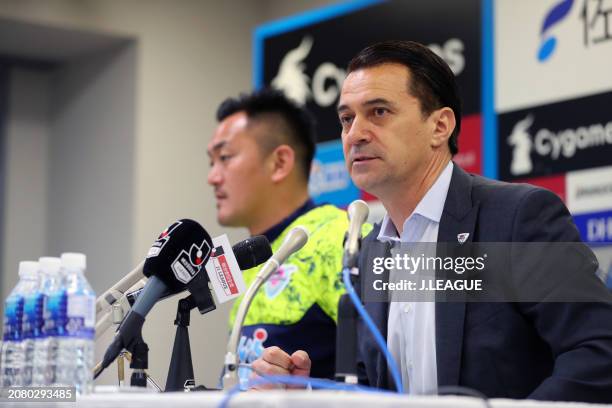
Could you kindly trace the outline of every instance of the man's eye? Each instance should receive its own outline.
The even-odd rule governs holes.
[[[232,156],[227,154],[222,154],[220,155],[219,155],[215,158],[211,159],[209,163],[210,167],[213,167],[217,162],[222,163],[224,163],[228,161]]]
[[[375,108],[374,111],[375,116],[383,116],[389,112],[390,111],[386,108],[381,108],[380,106],[379,108]]]
[[[352,121],[352,116],[346,115],[342,115],[344,116],[340,116],[340,123],[343,125],[349,125]]]

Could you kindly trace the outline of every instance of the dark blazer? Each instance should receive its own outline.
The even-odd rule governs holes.
[[[462,386],[476,389],[491,398],[525,398],[545,400],[612,402],[612,301],[592,303],[491,303],[454,302],[436,303],[435,333],[438,386]],[[458,233],[469,233],[469,241],[480,242],[580,242],[579,234],[568,211],[559,198],[549,191],[529,185],[503,183],[468,174],[455,165],[438,232],[438,242],[457,242]],[[358,370],[361,383],[382,388],[395,388],[388,376],[386,361],[366,327],[360,322],[358,328]],[[364,275],[370,272],[373,257],[386,255],[380,252],[383,246],[368,244],[376,239],[380,229],[378,225],[364,240],[360,263],[363,290]],[[387,333],[388,302],[363,302],[384,337]],[[604,286],[595,276],[592,268],[581,279],[588,291],[609,299]]]

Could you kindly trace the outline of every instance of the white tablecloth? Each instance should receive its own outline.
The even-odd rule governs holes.
[[[368,393],[357,393],[320,390],[322,391],[255,391],[237,394],[231,398],[230,407],[243,407],[247,408],[262,407],[287,407],[294,408],[311,407],[372,408],[410,407],[439,408],[481,408],[485,406],[481,400],[469,397],[447,396],[408,396]],[[78,398],[76,402],[61,403],[21,402],[1,404],[7,407],[23,408],[28,407],[38,408],[47,407],[78,407],[99,408],[103,407],[122,408],[196,408],[219,407],[226,394],[218,391],[208,391],[204,392],[176,393],[136,393],[132,392],[110,393],[96,393]],[[493,399],[489,401],[491,408],[588,408],[603,407],[606,405],[578,403],[545,402],[526,400]]]

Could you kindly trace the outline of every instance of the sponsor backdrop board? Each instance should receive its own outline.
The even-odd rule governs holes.
[[[612,176],[612,44],[612,0],[438,0],[423,2],[362,0],[341,3],[259,26],[253,34],[254,87],[273,86],[282,90],[314,113],[318,121],[318,146],[310,189],[316,201],[344,206],[357,197],[375,201],[353,185],[343,165],[339,126],[335,110],[348,59],[367,44],[386,39],[411,39],[427,44],[449,63],[458,80],[464,102],[463,128],[460,137],[460,153],[454,161],[468,171],[512,182],[528,182],[552,190],[568,204],[584,240],[598,246],[609,244]]]
[[[602,249],[612,243],[612,0],[496,0],[494,8],[495,58],[495,106],[498,135],[498,175],[502,180],[528,182],[549,188],[563,198],[573,216],[583,240],[597,249],[603,276],[610,272],[609,252]]]
[[[496,0],[495,5],[495,43],[496,109],[500,112],[512,111],[605,92],[612,91],[611,59],[612,53],[612,2],[606,0]]]
[[[592,168],[612,164],[612,92],[608,92],[519,110],[500,114],[498,120],[499,132],[502,137],[499,144],[499,176],[505,180],[513,180],[517,178],[536,177],[564,173],[569,171]]]
[[[566,177],[567,195],[567,205],[570,211],[574,214],[582,214],[592,212],[596,212],[612,208],[612,166],[608,166],[588,170],[569,172]]]
[[[464,0],[460,2],[445,0],[434,0],[418,3],[396,0],[384,1],[359,1],[342,3],[260,26],[254,32],[254,83],[256,87],[272,86],[281,90],[311,111],[317,119],[318,147],[311,180],[310,190],[317,202],[329,202],[346,207],[354,198],[375,199],[360,192],[352,183],[344,166],[340,138],[340,128],[336,111],[340,90],[350,58],[367,45],[387,39],[410,39],[426,44],[447,62],[455,74],[462,93],[464,117],[464,125],[459,140],[461,152],[455,160],[470,172],[482,173],[481,145],[481,31],[479,23],[482,5],[480,0]],[[439,21],[442,16],[453,16],[444,20],[444,24],[432,24],[432,21]]]

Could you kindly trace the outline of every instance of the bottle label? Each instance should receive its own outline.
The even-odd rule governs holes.
[[[44,295],[39,293],[37,293],[25,297],[24,302],[24,307],[22,327],[23,338],[43,338],[43,329],[44,321],[43,317]]]
[[[76,294],[68,296],[68,300],[67,315],[68,319],[66,327],[67,336],[81,338],[94,339],[95,335],[95,298],[89,295]]]
[[[5,307],[5,314],[3,332],[4,333],[3,340],[6,341],[20,341],[22,337],[22,326],[23,310],[24,298],[21,296],[11,296],[6,300]]]
[[[48,296],[48,297],[45,303],[44,312],[44,320],[43,333],[47,336],[67,336],[66,330],[67,316],[67,296],[65,292],[57,292]]]

